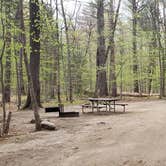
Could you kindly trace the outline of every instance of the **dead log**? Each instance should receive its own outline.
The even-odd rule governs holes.
[[[122,94],[118,94],[118,96],[123,95],[121,96],[132,97],[149,97],[151,96],[156,97],[154,96],[158,97],[160,95],[158,94],[149,94],[141,93],[143,94],[137,93],[133,93],[123,92]]]

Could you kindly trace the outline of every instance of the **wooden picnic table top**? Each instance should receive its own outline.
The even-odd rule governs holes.
[[[113,101],[117,101],[121,99],[117,98],[88,98],[89,101],[111,101],[109,102]]]

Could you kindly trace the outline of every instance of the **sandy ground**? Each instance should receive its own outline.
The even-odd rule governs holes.
[[[166,166],[166,101],[162,100],[155,100],[157,101],[134,102],[130,102],[127,108],[127,112],[125,113],[108,114],[104,113],[100,114],[86,114],[82,115],[78,118],[58,118],[57,113],[41,113],[42,118],[49,119],[57,125],[57,131],[49,131],[33,132],[34,125],[29,123],[33,116],[32,111],[22,112],[13,112],[12,124],[11,125],[12,130],[11,132],[12,136],[0,141],[0,166],[80,166]],[[67,107],[66,110],[80,110],[79,106]],[[118,107],[119,112],[123,109]]]

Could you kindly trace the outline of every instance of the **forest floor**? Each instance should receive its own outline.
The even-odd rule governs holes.
[[[41,109],[41,117],[48,119],[55,123],[57,127],[57,131],[48,131],[34,132],[34,124],[29,123],[33,116],[32,111],[13,111],[11,126],[10,137],[0,140],[0,166],[80,166],[166,166],[166,101],[162,100],[155,100],[151,101],[139,101],[129,102],[126,113],[106,114],[107,113],[82,114],[77,118],[58,118],[58,113],[45,113]],[[72,110],[81,111],[81,106],[67,106],[65,110]],[[119,112],[123,109],[122,108],[118,108]]]

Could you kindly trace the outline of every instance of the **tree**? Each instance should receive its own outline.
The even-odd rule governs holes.
[[[107,61],[105,46],[104,28],[104,1],[102,0],[97,0],[97,36],[98,34],[97,41],[97,46],[96,63],[97,70],[96,73],[96,95],[101,97],[102,96],[107,96],[108,94],[107,82],[106,71],[106,59]]]
[[[157,23],[156,19],[157,21],[156,8],[156,3],[155,5],[154,1],[150,1],[152,2],[149,2],[148,7],[150,15],[149,19],[151,24],[150,23],[150,28],[151,34],[152,32],[151,39],[149,45],[149,58],[148,75],[148,92],[150,95],[152,88],[152,83],[153,79],[152,78],[154,73],[155,65],[155,61],[154,57],[157,56],[157,46],[158,48],[157,39]]]
[[[67,76],[68,80],[67,78],[68,83],[67,86],[68,84],[69,99],[70,102],[73,102],[73,89],[72,80],[71,61],[71,53],[70,48],[69,33],[69,28],[68,28],[66,16],[63,3],[63,0],[61,0],[61,4],[62,14],[64,22],[65,30],[66,39],[67,49],[67,69],[68,67],[67,72],[68,70]]]
[[[58,67],[54,67],[57,69],[57,80],[56,78],[57,84],[57,91],[58,103],[61,103],[61,91],[60,76],[60,51],[59,46],[60,48],[59,33],[59,26],[58,22],[59,20],[59,16],[58,12],[59,12],[58,4],[58,0],[56,0],[56,22],[55,26],[56,30],[55,39],[56,43],[55,50],[55,58],[54,56],[55,60],[55,65]]]
[[[138,5],[140,0],[129,0],[130,4],[131,4],[132,20],[132,44],[133,60],[133,75],[134,79],[133,77],[134,82],[133,86],[134,88],[134,92],[139,93],[139,87],[138,72],[138,64],[137,49],[137,31],[138,15]]]
[[[10,123],[11,117],[12,112],[11,114],[10,110],[7,116],[7,114],[5,102],[6,102],[5,95],[6,95],[5,92],[4,75],[3,60],[3,59],[5,51],[6,44],[8,41],[6,37],[5,36],[9,34],[6,32],[6,28],[4,22],[6,22],[6,11],[5,14],[5,18],[2,16],[4,16],[3,9],[3,3],[5,2],[1,1],[0,6],[1,17],[0,20],[1,18],[2,33],[2,37],[3,43],[0,55],[0,77],[1,75],[0,79],[2,95],[2,108],[3,112],[2,123],[2,127],[0,127],[0,137],[4,136],[4,135],[8,134],[9,130]]]
[[[137,52],[137,25],[138,9],[137,2],[136,0],[132,0],[132,21],[133,27],[132,25],[133,30],[132,28],[133,40],[133,49],[132,47],[133,51],[133,66],[134,82],[134,92],[138,92],[137,93],[139,92],[139,88],[138,73],[138,67]]]
[[[23,16],[23,10],[22,11],[21,9],[20,17],[20,23],[21,37],[21,41],[23,50],[23,54],[25,66],[28,79],[29,91],[30,96],[31,100],[31,105],[34,113],[35,123],[35,127],[37,131],[40,131],[41,130],[41,126],[40,122],[41,122],[40,116],[38,110],[38,105],[37,101],[34,87],[33,82],[33,78],[31,72],[33,71],[29,68],[31,67],[29,63],[28,62],[28,58],[26,48],[26,39],[25,28]],[[20,8],[23,9],[23,4],[23,0],[19,0],[19,4]]]
[[[116,79],[115,58],[115,32],[117,25],[118,18],[119,14],[120,4],[121,6],[121,0],[118,1],[118,6],[115,13],[114,8],[114,1],[112,0],[110,0],[109,15],[109,45],[108,49],[110,49],[110,79],[109,77],[110,85],[110,94],[114,97],[118,96],[117,95],[117,86]]]
[[[11,12],[11,1],[9,0],[10,1],[5,1],[5,12],[7,17],[6,22],[6,27],[7,25],[6,31],[7,29],[6,36],[6,47],[5,51],[6,57],[5,74],[4,82],[5,82],[4,92],[4,96],[5,102],[10,102],[11,88],[11,19],[12,21]]]
[[[156,32],[158,44],[158,52],[160,72],[160,97],[161,99],[164,95],[165,97],[165,71],[166,73],[165,64],[164,49],[162,42],[161,28],[161,24],[160,17],[161,17],[160,13],[160,9],[159,5],[160,5],[158,0],[154,0],[155,8],[154,8],[156,20]]]
[[[30,68],[32,76],[33,83],[35,96],[36,96],[37,104],[40,108],[41,107],[40,96],[40,83],[39,79],[40,65],[40,5],[38,0],[30,0]],[[25,108],[31,107],[32,103],[31,95],[30,94],[30,90],[28,90],[28,93],[26,103],[24,107]]]
[[[166,1],[164,0],[162,0],[163,8],[163,25],[164,39],[164,56],[163,54],[164,60],[164,65],[163,63],[164,71],[164,77],[163,78],[165,79],[165,76],[166,72],[165,74],[166,68],[165,69],[166,63]],[[165,92],[165,81],[164,82],[164,86],[163,93],[164,91],[163,96],[165,96],[166,95]]]
[[[18,109],[20,109],[21,105],[21,95],[24,94],[25,94],[24,80],[23,77],[23,56],[24,50],[22,46],[22,39],[23,37],[22,32],[20,32],[21,29],[22,31],[22,25],[24,21],[23,14],[23,0],[19,0],[17,6],[17,10],[15,18],[15,23],[16,27],[19,31],[19,32],[18,34],[15,34],[15,42],[19,43],[20,46],[19,49],[15,48],[15,54],[17,55],[15,59],[16,59],[16,66],[17,82],[17,86],[18,102]],[[16,46],[16,43],[15,44]]]

